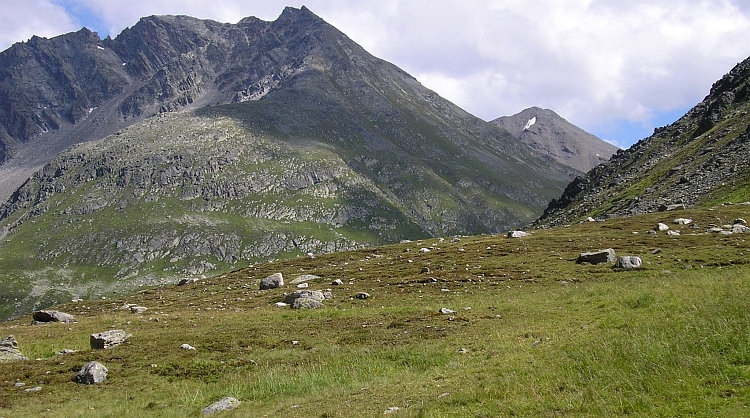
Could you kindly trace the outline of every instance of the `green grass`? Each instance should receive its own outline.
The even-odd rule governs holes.
[[[521,240],[490,236],[464,237],[459,241],[434,239],[254,266],[186,286],[155,288],[115,299],[79,302],[59,307],[79,319],[75,324],[30,325],[29,316],[0,324],[0,337],[13,333],[30,361],[0,364],[0,416],[198,416],[202,408],[226,395],[242,400],[241,407],[221,416],[380,416],[389,407],[401,408],[394,416],[422,417],[507,416],[549,417],[628,416],[747,416],[750,405],[750,246],[745,235],[704,234],[705,226],[748,216],[749,206],[735,206],[617,219],[534,232],[532,236]],[[324,278],[311,283],[313,289],[331,288],[334,296],[323,309],[300,311],[272,307],[291,287],[268,291],[257,291],[259,279],[279,270],[289,280],[307,272]],[[645,259],[642,270],[616,271],[607,266],[580,265],[573,262],[579,252],[609,247]],[[88,349],[88,334],[119,327],[134,335],[125,345],[102,351]],[[80,386],[70,379],[89,360],[101,361],[111,370],[107,381],[94,387]],[[691,217],[699,226],[678,237],[645,234],[656,224],[680,217]],[[147,313],[135,315],[121,308],[127,302],[149,307]],[[13,386],[17,379],[43,391],[29,394]],[[366,301],[352,298],[360,290],[373,295]],[[53,355],[64,347],[80,351],[63,356]],[[178,349],[183,342],[197,347],[195,352]],[[342,287],[328,285],[336,277],[346,282]],[[456,311],[448,316],[437,312],[444,307]]]

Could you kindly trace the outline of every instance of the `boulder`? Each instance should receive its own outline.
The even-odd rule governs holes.
[[[663,223],[658,223],[657,228],[656,226],[655,230],[662,231],[666,231],[670,229],[669,226]]]
[[[642,261],[640,257],[636,256],[619,256],[614,266],[615,268],[630,269],[640,268],[642,265]]]
[[[362,300],[370,298],[370,294],[366,292],[360,292],[355,295],[356,300],[357,299],[361,299]]]
[[[130,309],[131,313],[136,314],[144,313],[148,309],[147,307],[139,306],[131,306]]]
[[[319,279],[319,277],[311,274],[304,274],[297,277],[290,282],[288,283],[291,285],[296,285],[310,281],[315,281],[313,280]]]
[[[575,262],[579,264],[584,263],[598,264],[603,263],[611,263],[615,261],[616,256],[614,249],[608,249],[592,252],[581,253]]]
[[[128,334],[121,330],[112,330],[90,335],[90,345],[91,349],[105,349],[124,343],[133,334]]]
[[[288,304],[293,306],[296,300],[301,298],[317,300],[318,302],[322,302],[325,298],[325,296],[322,291],[318,290],[297,290],[285,296],[284,303]]]
[[[693,221],[692,219],[684,218],[678,218],[673,221],[675,224],[682,225],[688,225],[692,223]]]
[[[507,237],[510,238],[519,238],[528,237],[529,235],[530,234],[524,231],[517,230],[515,231],[510,231],[507,233]]]
[[[750,227],[740,223],[738,223],[733,225],[732,230],[733,233],[746,233],[750,232]]]
[[[188,351],[195,351],[196,349],[196,348],[190,345],[185,343],[180,346],[181,349]]]
[[[324,307],[323,303],[319,300],[305,297],[301,297],[294,300],[291,306],[292,309],[314,309]]]
[[[55,322],[70,323],[75,322],[73,315],[58,311],[54,310],[41,310],[33,313],[32,317],[35,324],[36,323],[44,323]]]
[[[202,409],[201,412],[204,415],[208,415],[227,410],[231,410],[234,409],[242,403],[235,398],[231,397],[225,397],[220,400]]]
[[[13,335],[10,335],[4,339],[0,340],[0,362],[7,362],[23,360],[28,360],[28,358],[23,355],[18,348],[17,342]]]
[[[279,273],[275,273],[261,280],[260,286],[260,290],[266,290],[278,288],[284,286],[283,274]]]
[[[102,364],[95,361],[91,361],[82,367],[74,379],[78,383],[90,385],[100,383],[106,380],[108,372],[108,369]]]

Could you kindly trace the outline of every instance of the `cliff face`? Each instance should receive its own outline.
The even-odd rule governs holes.
[[[287,8],[274,23],[247,17],[236,25],[169,16],[145,18],[113,39],[100,40],[88,30],[38,42],[44,44],[77,42],[89,72],[69,70],[68,84],[86,85],[77,90],[81,105],[61,99],[42,109],[18,106],[16,113],[32,120],[47,114],[47,134],[11,137],[17,153],[0,168],[0,173],[36,165],[41,166],[0,208],[0,271],[9,290],[0,297],[6,313],[21,312],[44,303],[88,295],[102,289],[123,289],[238,268],[259,261],[341,250],[431,236],[500,232],[530,222],[578,171],[540,157],[503,129],[472,116],[426,88],[396,66],[376,58],[308,10]],[[43,72],[48,92],[67,90]],[[27,122],[29,135],[41,126]],[[57,149],[74,142],[83,142],[58,153]],[[85,73],[98,83],[82,82]],[[31,48],[31,42],[10,49]]]
[[[689,207],[728,202],[740,203],[750,200],[748,186],[750,178],[750,89],[750,58],[740,63],[714,85],[706,98],[673,124],[655,130],[653,135],[640,141],[629,149],[620,151],[607,163],[597,167],[569,184],[562,195],[550,203],[544,214],[536,223],[540,225],[560,225],[591,217],[623,216],[664,210],[674,205]]]

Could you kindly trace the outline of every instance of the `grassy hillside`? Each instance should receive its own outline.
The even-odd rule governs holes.
[[[0,338],[12,333],[29,361],[0,364],[0,416],[198,416],[202,408],[228,395],[243,401],[239,408],[219,416],[381,416],[390,407],[400,408],[393,416],[424,417],[463,416],[745,416],[750,405],[750,277],[748,234],[707,234],[706,228],[750,216],[750,205],[734,205],[706,209],[643,215],[538,231],[523,239],[485,236],[415,242],[260,265],[184,286],[156,288],[115,299],[78,302],[59,307],[79,320],[73,324],[30,325],[30,316],[0,324]],[[335,298],[316,311],[273,307],[293,286],[267,291],[257,291],[260,278],[281,271],[288,281],[301,274],[316,274],[310,289],[331,289]],[[645,265],[637,271],[617,271],[609,267],[574,263],[579,252],[612,247],[620,255],[641,255]],[[89,349],[89,333],[121,328],[134,335],[126,344],[99,352]],[[94,359],[109,367],[109,380],[96,386],[82,386],[71,381],[82,365]],[[671,223],[676,217],[692,217],[695,226],[682,226],[681,236],[646,233],[659,222]],[[129,302],[147,307],[146,313],[132,314],[121,307]],[[371,293],[369,300],[354,299],[358,291]],[[179,349],[183,342],[198,348],[194,352]],[[74,354],[54,355],[64,348],[79,350]],[[344,280],[342,287],[329,285],[334,278]],[[40,385],[40,392],[23,391]],[[441,307],[456,313],[439,314]]]

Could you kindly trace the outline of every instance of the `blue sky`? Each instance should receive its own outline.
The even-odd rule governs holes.
[[[581,128],[624,148],[651,134],[655,128],[673,122],[706,96],[713,82],[750,55],[750,3],[745,0],[547,0],[367,0],[310,0],[305,2],[274,0],[27,0],[18,1],[0,0],[0,50],[36,35],[50,37],[87,27],[103,36],[116,36],[122,29],[134,25],[140,17],[156,14],[181,14],[231,23],[249,15],[273,21],[287,5],[299,8],[303,4],[377,56],[395,64],[416,77],[423,84],[484,120],[517,113],[531,105],[551,109]]]

